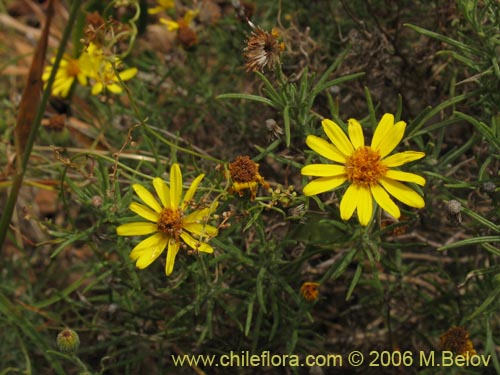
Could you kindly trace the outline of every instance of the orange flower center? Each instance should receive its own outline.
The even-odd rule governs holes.
[[[160,212],[160,217],[157,223],[157,227],[158,231],[167,235],[170,237],[178,239],[178,238],[182,232],[182,211],[179,209],[165,208]]]
[[[306,282],[302,285],[300,290],[304,298],[308,301],[313,301],[317,299],[318,297],[319,292],[318,287],[319,289],[319,283],[313,282]]]
[[[74,59],[68,59],[67,65],[66,67],[66,71],[69,77],[74,77],[78,76],[79,73],[80,75],[80,68],[78,60]]]
[[[345,164],[347,179],[352,183],[364,186],[371,186],[377,183],[380,177],[384,176],[387,171],[387,167],[381,162],[381,157],[378,151],[373,150],[370,146],[364,146],[354,151],[354,152],[347,160]]]
[[[239,182],[256,182],[259,178],[259,174],[258,169],[259,165],[253,161],[247,156],[238,156],[235,161],[229,164],[229,169],[231,177],[234,181]]]

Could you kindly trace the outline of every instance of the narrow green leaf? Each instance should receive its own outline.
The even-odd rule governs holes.
[[[271,100],[267,98],[256,95],[249,94],[235,93],[225,93],[227,94],[222,94],[217,96],[216,99],[237,99],[250,100],[262,103],[274,108],[279,108],[279,105],[275,103]]]
[[[291,135],[290,122],[289,107],[290,106],[286,105],[283,111],[284,128],[285,134],[285,141],[286,147],[289,147],[291,142]]]
[[[467,239],[446,245],[438,248],[437,250],[440,251],[448,250],[454,248],[467,246],[472,245],[487,243],[494,242],[499,242],[500,240],[500,236],[484,236],[480,237],[476,237]]]
[[[244,334],[247,338],[250,331],[253,315],[254,306],[255,300],[255,296],[254,294],[248,304],[247,311]]]
[[[308,77],[308,69],[307,67],[303,70],[299,85],[299,88],[298,103],[302,103],[307,101],[308,100],[307,96],[309,82]]]
[[[484,354],[487,355],[491,355],[493,365],[498,374],[499,372],[500,374],[500,365],[499,360],[497,356],[496,344],[494,340],[493,339],[493,333],[491,327],[491,316],[487,316],[489,318],[485,319],[486,323],[486,339],[485,350]],[[494,319],[496,319],[496,315],[497,314],[493,315]]]
[[[40,309],[44,308],[64,299],[81,286],[82,283],[92,278],[96,274],[92,271],[88,272],[70,285],[61,291],[57,293],[53,296],[49,298],[34,304],[35,307]],[[107,272],[106,275],[107,276],[112,272]]]
[[[264,313],[267,313],[266,305],[264,295],[264,289],[263,287],[264,281],[267,271],[265,267],[262,267],[259,272],[257,276],[256,283],[256,288],[257,298],[261,308]]]
[[[335,60],[327,69],[321,76],[316,83],[312,91],[318,93],[322,91],[323,90],[318,90],[317,88],[323,85],[323,84],[328,78],[332,72],[338,68],[347,55],[349,51],[348,49],[345,49]],[[318,94],[314,95],[315,96]]]
[[[400,94],[398,94],[398,100],[396,112],[394,115],[395,115],[395,120],[397,121],[401,120],[402,109],[403,105],[402,100],[402,95]]]
[[[357,249],[347,249],[344,253],[339,261],[335,262],[327,271],[323,276],[320,281],[321,284],[329,280],[334,280],[340,276],[345,270],[349,265],[357,252]]]
[[[255,73],[257,74],[264,84],[265,87],[268,91],[268,93],[271,97],[271,99],[278,103],[283,104],[283,102],[281,99],[280,94],[276,90],[270,81],[261,73],[257,71]]]
[[[408,27],[423,35],[436,39],[455,47],[459,49],[463,52],[471,53],[477,56],[482,56],[483,52],[466,44],[453,39],[435,32],[430,31],[411,24],[404,24],[404,26]]]
[[[272,341],[277,331],[281,321],[282,321],[282,318],[280,317],[278,303],[276,298],[272,298],[271,301],[272,312],[273,318],[273,323],[270,332],[269,336],[268,341]]]
[[[483,73],[483,68],[476,63],[475,61],[464,56],[460,53],[454,51],[444,50],[443,50],[436,53],[436,56],[440,56],[442,55],[446,56],[450,56],[454,59],[461,62],[465,65],[470,68],[474,71],[477,72],[481,72],[481,76],[482,75],[492,72],[484,71]]]
[[[0,314],[4,316],[11,324],[19,329],[22,333],[20,340],[29,340],[37,351],[44,356],[47,361],[52,367],[55,373],[63,375],[65,373],[60,364],[49,352],[50,347],[47,342],[46,337],[44,337],[28,318],[30,314],[27,314],[25,309],[21,308],[21,305],[12,303],[3,293],[0,293]]]
[[[462,212],[466,214],[472,218],[479,223],[497,233],[500,233],[500,227],[496,224],[492,222],[466,207],[462,207]]]
[[[499,150],[500,150],[500,139],[495,136],[495,130],[496,124],[489,128],[487,125],[471,116],[455,110],[454,114],[458,117],[468,122],[474,126],[487,140]]]
[[[352,293],[360,278],[362,273],[362,267],[361,263],[358,263],[358,265],[352,280],[349,287],[348,292],[347,290],[346,301],[348,301],[351,297]]]
[[[365,75],[365,73],[363,72],[357,72],[359,73],[355,73],[337,78],[330,81],[325,82],[319,85],[317,85],[311,90],[310,97],[314,98],[321,92],[332,86],[339,85],[345,82],[347,82],[356,79]]]
[[[500,294],[500,288],[495,288],[490,294],[484,301],[466,320],[469,321],[473,320],[480,315],[484,313],[493,302],[498,302],[498,298]],[[493,309],[497,310],[497,306],[493,305],[492,308]]]
[[[466,94],[459,95],[442,102],[434,108],[427,108],[413,121],[409,124],[408,128],[409,132],[404,140],[409,140],[414,137],[420,128],[424,126],[427,121],[449,106],[452,106],[464,100],[477,95],[477,92],[473,91]]]
[[[370,91],[369,90],[365,85],[364,90],[367,104],[369,112],[370,124],[371,122],[372,129],[375,129],[377,125],[377,121],[375,111]]]

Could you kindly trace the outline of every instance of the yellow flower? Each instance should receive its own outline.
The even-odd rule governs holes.
[[[319,288],[320,284],[316,282],[304,282],[301,287],[300,291],[304,299],[308,301],[314,301],[318,298],[319,292]]]
[[[91,91],[92,95],[97,95],[106,89],[115,94],[120,94],[123,90],[119,82],[128,80],[132,78],[136,75],[138,70],[134,67],[132,68],[126,69],[116,74],[112,64],[108,61],[101,63],[101,67],[93,78],[94,79],[94,83]]]
[[[82,85],[87,85],[87,76],[85,71],[82,66],[80,59],[76,59],[66,54],[62,58],[52,86],[52,96],[67,97],[72,86],[76,79]],[[42,77],[42,80],[46,83],[48,80],[52,71],[53,67],[52,65],[45,67]],[[50,63],[54,63],[55,58],[52,58]]]
[[[119,82],[128,80],[134,77],[138,71],[135,67],[123,70],[116,75],[115,68],[121,64],[121,60],[115,56],[106,56],[101,47],[91,42],[83,52],[80,58],[81,64],[90,80],[92,86],[91,95],[97,95],[106,90],[116,94],[120,94],[123,90]]]
[[[148,13],[152,15],[157,14],[165,10],[173,9],[175,6],[175,1],[173,0],[157,0],[158,5],[156,7],[150,8],[148,9]]]
[[[195,178],[182,199],[183,183],[181,171],[178,164],[173,164],[171,168],[169,186],[159,177],[153,179],[153,185],[159,201],[142,185],[136,184],[132,186],[134,190],[145,205],[135,202],[131,203],[129,209],[148,221],[123,224],[117,227],[117,235],[124,236],[152,235],[142,241],[133,248],[130,257],[139,269],[144,269],[160,256],[166,247],[168,248],[165,272],[167,276],[172,273],[176,256],[183,242],[196,251],[212,253],[214,248],[202,240],[217,236],[218,229],[205,223],[210,214],[210,208],[197,209],[190,213],[187,212],[197,188],[204,175],[202,174]]]
[[[384,114],[376,129],[370,146],[365,146],[363,131],[359,122],[353,118],[348,121],[348,137],[337,124],[327,118],[322,121],[323,129],[332,143],[313,135],[309,135],[306,140],[308,146],[323,157],[339,164],[313,164],[303,167],[301,171],[302,175],[320,177],[306,184],[303,191],[306,196],[314,195],[334,189],[346,182],[350,184],[346,190],[340,204],[340,212],[342,220],[349,220],[356,209],[360,224],[364,226],[368,225],[371,219],[373,211],[373,199],[384,210],[395,218],[400,218],[400,210],[388,194],[409,206],[417,208],[423,208],[425,203],[422,197],[416,192],[401,182],[411,182],[422,186],[426,184],[424,178],[415,174],[401,171],[392,168],[420,159],[426,155],[422,152],[406,151],[388,156],[400,142],[405,132],[406,123],[402,121],[394,123],[394,116],[390,114]]]

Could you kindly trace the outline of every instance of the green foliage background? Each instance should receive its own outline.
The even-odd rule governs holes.
[[[251,30],[228,0],[215,2],[222,12],[218,22],[198,25],[199,45],[186,49],[176,43],[168,52],[154,50],[147,38],[147,26],[157,21],[146,15],[146,2],[141,2],[141,17],[136,23],[138,33],[126,63],[139,69],[140,75],[125,83],[128,92],[120,96],[92,97],[86,88],[76,86],[69,101],[52,100],[48,111],[61,111],[90,124],[83,143],[70,128],[57,132],[41,128],[9,234],[3,247],[0,292],[0,374],[75,374],[85,366],[90,373],[114,374],[225,373],[222,368],[174,368],[171,354],[222,354],[245,351],[258,354],[268,349],[272,354],[347,354],[352,350],[440,351],[440,336],[454,325],[467,327],[477,353],[492,356],[491,368],[467,369],[468,373],[499,373],[499,227],[499,62],[500,7],[497,1],[384,1],[380,0],[324,1],[254,1],[253,23],[269,31],[278,26],[285,45],[281,70],[245,73],[242,52]],[[389,224],[379,215],[368,228],[340,220],[337,205],[343,189],[308,199],[300,192],[306,181],[299,169],[316,158],[304,143],[307,134],[321,135],[320,116],[334,119],[342,127],[350,116],[361,120],[368,135],[386,111],[409,123],[401,148],[425,151],[427,158],[408,169],[426,177],[424,210],[403,209],[402,221]],[[199,199],[219,199],[219,223],[225,212],[230,218],[212,243],[215,256],[179,254],[172,277],[164,275],[164,256],[145,270],[137,270],[128,255],[136,241],[116,236],[115,227],[133,217],[127,207],[133,199],[132,182],[151,188],[151,177],[162,176],[167,180],[171,163],[180,162],[186,180],[206,173]],[[15,94],[22,91],[23,80],[4,74],[1,78],[1,204],[7,199],[12,134],[16,116]],[[261,189],[254,201],[230,193],[224,170],[237,155],[247,155],[260,164],[260,171],[273,190]],[[66,326],[80,334],[78,358],[58,353],[54,338]],[[47,188],[57,194],[56,209],[47,216],[37,213],[36,193]],[[321,283],[319,299],[309,303],[300,295],[300,286],[307,280]],[[384,373],[439,374],[440,368],[390,368]],[[262,368],[261,373],[309,373],[307,368]],[[265,122],[273,118],[285,133],[272,140]],[[446,213],[446,203],[453,199],[462,203],[460,218]],[[85,2],[80,11],[103,10],[96,1]],[[255,368],[231,368],[232,373],[252,374]],[[15,56],[8,56],[1,69],[17,64]],[[1,13],[12,15],[12,2],[5,3]],[[367,373],[363,367],[344,369],[353,373]],[[82,24],[73,30],[77,42]],[[3,59],[8,53],[7,46],[0,46]],[[6,27],[5,34],[22,37]]]

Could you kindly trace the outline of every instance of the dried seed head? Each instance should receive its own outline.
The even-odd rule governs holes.
[[[460,202],[456,200],[451,200],[446,203],[446,212],[447,210],[449,220],[455,225],[459,225],[462,221],[461,212],[462,206]]]
[[[246,59],[245,68],[247,72],[254,71],[262,71],[267,65],[269,69],[273,69],[276,64],[280,63],[280,55],[284,48],[284,43],[278,41],[278,33],[277,29],[273,29],[271,33],[265,31],[257,27],[255,27],[247,41],[247,44],[244,50],[244,56]]]
[[[281,137],[284,133],[283,129],[280,127],[274,119],[267,119],[265,122],[266,127],[268,131],[268,141],[272,141]]]
[[[91,203],[94,207],[98,208],[102,206],[103,202],[103,198],[101,196],[97,195],[96,195],[91,198]]]
[[[496,191],[496,187],[495,183],[491,181],[488,181],[483,183],[482,189],[485,193],[490,194]]]

